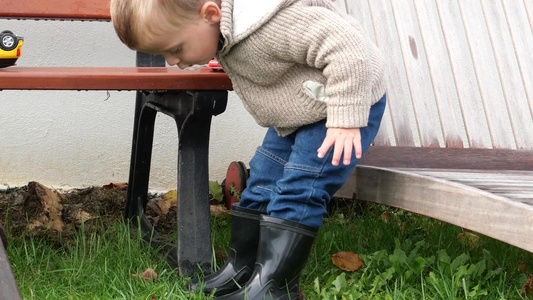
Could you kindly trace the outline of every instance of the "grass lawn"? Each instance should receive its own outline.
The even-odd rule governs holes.
[[[300,280],[302,293],[308,299],[533,299],[533,279],[526,283],[533,272],[533,254],[489,238],[465,231],[460,228],[425,217],[377,205],[338,200],[333,203],[316,240],[309,260]],[[98,214],[105,215],[71,227],[73,231],[60,233],[52,230],[23,230],[15,224],[17,208],[0,210],[0,219],[11,233],[7,252],[23,299],[208,299],[212,297],[186,292],[183,287],[189,278],[180,278],[177,273],[156,257],[156,252],[129,232],[128,228],[121,220],[121,212],[114,217],[106,203],[107,211],[91,212],[86,216]],[[224,213],[212,218],[214,249],[217,266],[223,265],[229,240],[230,216]],[[332,263],[332,256],[340,252],[352,252],[361,258],[363,265],[355,271],[342,270]],[[78,200],[91,203],[100,199],[107,201],[117,198],[124,199],[124,192],[100,192],[86,194]],[[142,273],[151,268],[156,272],[157,278],[143,278]],[[172,227],[165,223],[173,218],[170,211],[168,220],[159,219],[160,226]],[[75,207],[74,203],[63,199],[65,207]],[[23,222],[32,224],[31,217],[27,216]]]

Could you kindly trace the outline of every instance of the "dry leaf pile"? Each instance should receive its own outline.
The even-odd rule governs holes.
[[[116,221],[118,209],[123,210],[125,202],[125,192],[115,191],[105,192],[106,196],[102,197],[104,189],[90,188],[64,193],[50,189],[37,182],[30,182],[27,186],[0,192],[0,218],[5,221],[11,232],[11,236],[22,236],[29,232],[35,235],[39,235],[49,232],[60,232],[64,236],[70,236],[75,228],[79,228],[82,222],[88,222],[94,219],[106,220],[111,218]]]
[[[62,238],[70,236],[76,230],[80,228],[83,221],[85,231],[94,229],[100,226],[109,227],[115,222],[123,219],[128,185],[127,183],[112,183],[99,187],[93,187],[71,190],[65,192],[51,189],[37,182],[31,182],[26,186],[0,191],[0,219],[5,227],[9,229],[12,237],[22,237],[28,234],[36,236],[47,235],[60,244],[64,241],[56,233],[61,233]],[[145,212],[147,217],[154,225],[157,231],[163,234],[169,234],[175,232],[176,228],[177,202],[177,191],[173,190],[164,194],[158,195],[149,195],[149,201]],[[211,212],[214,216],[227,213],[226,209],[219,205],[211,205]]]

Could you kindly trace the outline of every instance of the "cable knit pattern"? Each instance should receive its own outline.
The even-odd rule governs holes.
[[[274,126],[279,134],[284,136],[291,133],[299,127],[327,118],[326,126],[330,127],[353,128],[367,126],[370,107],[380,99],[385,92],[381,54],[377,48],[365,34],[356,20],[347,15],[338,13],[326,0],[282,0],[276,13],[265,16],[245,32],[237,37],[233,36],[233,0],[222,0],[221,32],[225,39],[225,44],[217,58],[232,80],[235,92],[239,95],[247,109],[261,126]],[[312,81],[324,84],[328,102],[315,99],[303,90],[303,82]]]

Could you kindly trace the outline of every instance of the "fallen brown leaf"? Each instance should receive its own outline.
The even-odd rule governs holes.
[[[138,274],[132,274],[132,277],[137,277],[143,279],[147,282],[154,281],[158,276],[156,272],[152,268],[148,268],[147,270],[142,273]]]
[[[225,213],[228,213],[228,211],[226,208],[226,207],[219,205],[210,205],[210,215],[213,216],[218,216]]]
[[[84,222],[94,218],[91,214],[85,211],[79,210],[74,213],[76,214],[72,215],[79,225],[80,223],[81,225],[82,221]]]
[[[62,232],[65,226],[62,220],[62,211],[63,207],[60,202],[61,201],[61,197],[48,188],[37,182],[31,182],[28,184],[29,192],[35,195],[39,200],[42,206],[44,214],[39,219],[34,221],[28,226],[44,226],[50,228],[59,232]]]
[[[161,195],[161,196],[163,200],[168,202],[172,204],[177,203],[177,190],[172,190],[168,192]]]
[[[128,186],[128,183],[124,182],[122,183],[111,183],[107,185],[104,185],[103,188],[105,190],[110,190],[114,189],[123,190],[127,190]]]
[[[528,279],[524,284],[520,292],[521,295],[526,296],[533,295],[533,274],[529,274],[528,277]]]
[[[159,208],[161,212],[161,215],[165,215],[169,213],[170,208],[172,205],[173,204],[168,201],[164,200],[159,200],[161,201],[157,201],[156,203]]]
[[[350,272],[358,270],[363,264],[363,263],[358,254],[356,254],[352,252],[340,252],[336,254],[333,254],[331,258],[334,265],[343,270],[346,271]]]
[[[517,267],[520,272],[523,273],[527,273],[528,269],[527,265],[525,265],[527,264],[523,262],[519,262]]]
[[[381,214],[381,218],[382,220],[385,224],[389,224],[389,222],[395,222],[402,231],[404,228],[404,226],[399,217],[395,214],[391,212],[384,212]]]
[[[471,249],[475,249],[479,247],[481,242],[479,236],[471,232],[463,232],[458,234],[457,238],[459,242],[463,245],[470,247]]]

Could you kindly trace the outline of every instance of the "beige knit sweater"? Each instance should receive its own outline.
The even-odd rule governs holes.
[[[232,81],[234,89],[259,125],[267,127],[272,126],[284,137],[304,125],[327,119],[326,127],[358,128],[367,126],[370,107],[385,94],[382,71],[382,60],[380,52],[366,36],[358,22],[349,16],[339,13],[325,0],[222,0],[222,17],[220,28],[225,41],[223,48],[217,55],[218,60]],[[308,83],[324,88],[325,98],[308,89]],[[266,2],[265,8],[258,6]]]

